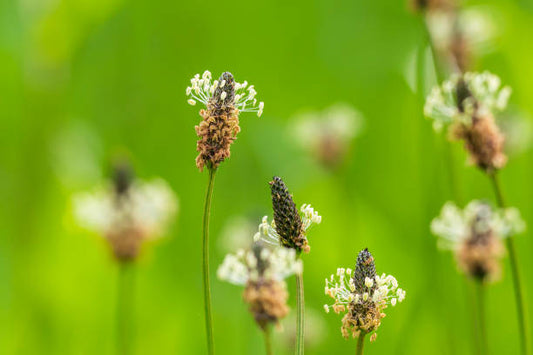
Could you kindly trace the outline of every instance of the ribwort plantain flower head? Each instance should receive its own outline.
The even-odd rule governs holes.
[[[507,102],[511,92],[509,87],[502,87],[500,79],[496,76],[487,72],[479,73],[466,73],[460,76],[455,74],[450,80],[446,81],[439,87],[435,87],[427,98],[425,106],[425,115],[433,120],[434,129],[439,130],[446,125],[450,127],[451,138],[464,141],[465,148],[469,153],[471,162],[486,172],[491,173],[505,165],[507,158],[503,152],[504,144],[504,137],[496,123],[493,114],[506,108]]]
[[[249,305],[249,309],[260,328],[264,330],[270,324],[276,324],[287,315],[289,310],[287,304],[288,295],[284,279],[293,274],[298,274],[302,272],[302,261],[295,258],[295,251],[278,247],[271,249],[261,242],[255,242],[250,251],[239,250],[235,255],[231,254],[227,255],[218,270],[219,279],[238,285],[245,286],[243,297],[244,301]]]
[[[382,319],[385,315],[384,311],[389,305],[393,306],[404,300],[406,294],[404,290],[398,287],[398,283],[393,276],[382,274],[381,276],[376,274],[374,260],[367,248],[359,253],[354,270],[342,268],[337,269],[337,273],[325,279],[325,294],[334,299],[333,305],[324,304],[324,309],[328,314],[331,308],[336,314],[345,313],[342,320],[341,333],[346,338],[357,337],[362,333],[367,334],[376,331],[379,327]],[[376,336],[375,332],[371,336],[371,341],[375,340]]]
[[[332,106],[320,112],[311,112],[299,115],[293,119],[293,123],[290,128],[293,136],[297,143],[321,164],[330,169],[338,168],[343,162],[350,149],[353,139],[361,133],[363,122],[363,116],[350,105],[340,103]]]
[[[261,239],[269,244],[280,245],[286,248],[293,249],[299,254],[302,252],[307,253],[311,250],[307,239],[308,232],[312,225],[321,223],[322,218],[309,204],[303,204],[299,212],[288,189],[282,179],[278,177],[274,177],[270,184],[274,218],[270,224],[268,221],[268,216],[263,217],[262,223],[259,226],[259,230],[254,237],[255,241]]]
[[[483,281],[492,281],[497,279],[500,273],[500,260],[504,254],[503,239],[522,232],[525,228],[525,224],[521,218],[519,211],[515,208],[496,209],[485,202],[474,200],[462,210],[450,201],[443,206],[440,216],[434,219],[431,224],[431,232],[439,237],[438,244],[440,248],[453,250],[460,270],[470,277]]]
[[[249,85],[246,81],[242,83],[236,82],[232,74],[225,71],[218,80],[213,81],[210,71],[205,71],[201,77],[197,73],[191,80],[191,86],[187,87],[186,92],[190,106],[199,102],[206,106],[199,111],[203,119],[195,128],[198,136],[197,147],[199,154],[195,163],[201,172],[205,166],[211,169],[216,169],[220,163],[230,156],[230,148],[240,130],[239,117],[240,112],[255,112],[259,117],[263,114],[264,102],[258,102],[255,97],[257,93],[253,85]]]
[[[148,182],[134,179],[131,171],[126,165],[119,165],[115,169],[113,181],[91,192],[81,193],[73,197],[73,204],[75,217],[79,225],[86,229],[94,231],[107,239],[117,260],[123,262],[132,261],[136,259],[143,241],[156,238],[162,235],[177,210],[178,205],[176,197],[168,185],[164,180],[158,179]]]

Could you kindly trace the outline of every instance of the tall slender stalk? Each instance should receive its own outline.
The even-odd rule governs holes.
[[[119,262],[119,274],[117,280],[117,296],[116,315],[117,319],[116,324],[117,328],[116,335],[117,354],[122,355],[127,355],[131,353],[132,328],[131,324],[133,309],[134,281],[133,266],[130,262]]]
[[[364,343],[364,339],[366,335],[366,333],[361,331],[358,338],[356,351],[356,355],[362,355],[363,353]]]
[[[480,280],[476,280],[475,283],[477,307],[477,313],[479,332],[479,344],[480,354],[488,354],[488,346],[486,329],[485,312],[485,288],[483,282]]]
[[[203,246],[202,250],[203,264],[203,276],[204,298],[205,322],[208,354],[210,355],[214,354],[214,346],[212,325],[211,304],[211,295],[209,271],[209,226],[211,203],[216,169],[212,168],[209,168],[209,174],[208,183],[205,200],[203,220]]]
[[[525,307],[517,259],[516,251],[514,245],[514,237],[511,236],[506,239],[506,244],[509,255],[511,266],[513,281],[518,322],[522,354],[527,355],[529,354],[529,344],[527,326],[525,316]],[[500,208],[505,208],[505,203],[499,181],[496,173],[490,173],[489,175],[496,197],[497,202]]]
[[[263,331],[265,346],[265,351],[266,355],[271,355],[273,354],[272,350],[271,335],[271,328],[268,324]]]
[[[304,294],[303,273],[298,273],[300,274],[296,274],[297,298],[297,327],[296,350],[296,355],[304,355],[304,315],[305,309],[304,298]]]

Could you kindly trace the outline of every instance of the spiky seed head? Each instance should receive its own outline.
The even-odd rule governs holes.
[[[275,176],[270,183],[274,219],[276,230],[280,237],[281,244],[285,247],[294,249],[298,252],[308,249],[307,240],[303,233],[302,219],[294,202],[292,196],[289,192],[287,187],[280,177]]]
[[[354,272],[353,280],[355,288],[355,293],[362,294],[368,290],[368,288],[365,284],[366,277],[374,281],[370,289],[373,292],[376,288],[376,283],[375,281],[376,275],[374,259],[370,252],[366,248],[360,251],[358,255]]]
[[[225,72],[221,74],[218,80],[219,85],[216,88],[212,96],[211,102],[219,108],[223,108],[229,106],[233,106],[235,99],[235,80],[233,76],[230,72]]]

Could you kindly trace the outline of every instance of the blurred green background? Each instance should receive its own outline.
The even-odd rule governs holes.
[[[192,1],[188,2],[104,0],[1,0],[0,5],[0,185],[0,354],[114,354],[117,267],[102,239],[75,226],[71,211],[71,194],[93,188],[107,174],[110,157],[117,151],[129,151],[140,178],[165,177],[180,198],[180,213],[165,239],[146,247],[136,269],[135,350],[137,354],[205,354],[201,272],[201,215],[207,175],[195,169],[195,125],[199,121],[198,108],[186,104],[185,89],[193,75],[210,69],[215,77],[227,70],[257,86],[258,98],[266,103],[264,116],[241,115],[241,131],[229,160],[222,165],[217,176],[212,218],[212,260],[215,343],[219,354],[262,354],[262,337],[241,299],[241,288],[218,281],[213,275],[228,249],[221,241],[229,222],[243,216],[258,222],[262,215],[271,215],[268,181],[275,175],[283,176],[298,204],[309,202],[323,215],[323,223],[310,234],[312,252],[304,258],[306,307],[317,316],[308,324],[319,333],[306,349],[308,354],[354,353],[355,340],[345,341],[340,334],[340,315],[323,313],[324,279],[338,267],[353,267],[358,250],[368,246],[375,256],[378,271],[394,274],[408,294],[404,303],[388,311],[374,344],[367,344],[367,354],[472,354],[471,287],[457,271],[451,253],[438,251],[428,225],[445,201],[451,199],[443,136],[436,135],[422,115],[422,104],[415,89],[416,57],[425,35],[420,21],[402,1]],[[464,6],[481,6],[490,13],[497,29],[492,51],[475,59],[474,68],[491,70],[512,86],[511,108],[527,120],[533,109],[533,45],[533,5],[532,1],[470,1]],[[291,116],[306,109],[320,110],[340,101],[350,103],[366,117],[365,129],[356,140],[345,164],[336,172],[328,171],[295,145],[287,129]],[[487,297],[489,344],[493,353],[518,354],[518,336],[509,266],[506,258],[502,281],[490,286]],[[527,146],[510,155],[509,165],[500,173],[508,203],[519,208],[529,225],[533,222],[533,151]],[[459,144],[453,144],[454,162],[462,204],[473,198],[494,198],[487,177],[464,163],[466,158]],[[527,301],[531,302],[533,294],[533,238],[527,233],[516,238]],[[292,345],[275,332],[276,351],[291,354]],[[425,93],[435,81],[430,70]]]

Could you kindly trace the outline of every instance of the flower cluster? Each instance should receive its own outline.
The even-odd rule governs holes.
[[[115,257],[121,261],[127,261],[135,259],[138,254],[140,245],[143,240],[150,239],[160,236],[176,212],[177,208],[177,199],[165,180],[158,179],[148,182],[138,180],[130,181],[120,173],[115,176],[114,183],[97,189],[92,192],[81,193],[73,197],[73,203],[75,216],[80,226],[98,233],[106,238],[111,244]]]
[[[193,106],[200,102],[207,106],[217,91],[220,90],[220,100],[232,101],[232,103],[239,112],[252,112],[257,113],[258,118],[262,115],[264,107],[264,102],[258,102],[255,97],[257,93],[253,85],[249,85],[246,80],[242,83],[234,82],[234,89],[226,89],[228,83],[223,76],[218,80],[212,81],[212,74],[208,71],[204,71],[201,77],[197,73],[191,80],[191,86],[186,88],[186,94],[189,98],[188,103]]]
[[[505,165],[507,158],[503,151],[505,139],[494,119],[493,112],[503,110],[506,106],[511,91],[509,87],[501,87],[500,79],[496,76],[487,72],[481,74],[473,73],[467,73],[461,76],[454,75],[450,80],[443,83],[441,87],[435,87],[428,97],[425,107],[425,114],[434,120],[434,127],[437,131],[447,124],[451,124],[450,131],[452,138],[464,141],[465,148],[469,153],[471,162],[487,173],[492,173]]]
[[[269,244],[286,247],[287,248],[296,250],[298,253],[303,252],[308,253],[310,249],[307,238],[307,234],[312,225],[321,223],[322,217],[309,204],[303,204],[298,212],[295,204],[287,188],[280,177],[275,177],[271,183],[271,187],[274,215],[274,220],[269,224],[267,215],[263,217],[262,222],[259,226],[259,231],[254,235],[254,240],[262,240]]]
[[[337,167],[343,160],[349,149],[350,144],[354,137],[358,135],[362,128],[363,119],[360,113],[348,104],[336,104],[321,112],[312,112],[299,115],[293,119],[294,123],[291,127],[291,133],[302,148],[306,150],[314,157],[327,167]]]
[[[341,329],[342,335],[346,338],[359,336],[361,332],[365,334],[375,331],[381,325],[381,319],[386,315],[382,312],[389,305],[394,306],[405,299],[405,291],[398,287],[398,283],[393,276],[384,274],[380,276],[376,274],[373,256],[365,249],[359,253],[355,270],[339,268],[336,274],[325,280],[325,294],[334,299],[334,305],[324,305],[325,311],[329,313],[330,307],[336,313],[346,312]],[[377,333],[373,333],[370,340],[375,340]]]
[[[230,148],[240,130],[239,117],[239,112],[256,112],[259,117],[263,113],[264,102],[257,102],[255,89],[252,85],[248,86],[248,82],[240,83],[235,82],[233,75],[228,72],[223,73],[218,80],[211,82],[211,73],[207,71],[200,77],[198,73],[191,80],[191,86],[187,87],[186,92],[189,104],[194,105],[198,101],[204,104],[206,108],[200,110],[200,116],[204,119],[195,128],[198,136],[197,147],[199,154],[196,159],[196,165],[201,172],[206,165],[210,169],[216,169],[220,163],[230,156]]]
[[[218,277],[233,284],[245,286],[243,297],[244,301],[250,306],[250,311],[258,324],[263,330],[271,323],[275,324],[288,314],[288,308],[286,304],[288,296],[284,279],[293,274],[298,274],[302,272],[302,262],[296,259],[296,254],[294,250],[279,248],[270,249],[260,242],[256,242],[250,251],[239,250],[236,255],[228,254],[218,270]]]
[[[503,255],[503,246],[501,240],[521,232],[525,229],[525,224],[521,218],[517,208],[495,209],[485,202],[474,200],[462,210],[450,201],[443,206],[440,216],[433,220],[431,226],[432,233],[440,237],[439,244],[441,248],[453,250],[455,254],[460,269],[468,275],[481,280],[495,280],[500,272],[499,261]]]
[[[424,108],[424,112],[426,116],[434,120],[434,126],[435,130],[440,130],[445,125],[456,122],[460,122],[466,124],[472,124],[472,117],[478,110],[484,113],[505,110],[511,92],[511,88],[507,86],[502,87],[500,78],[497,76],[488,72],[478,73],[469,72],[462,75],[454,75],[440,86],[434,87],[428,97]]]

